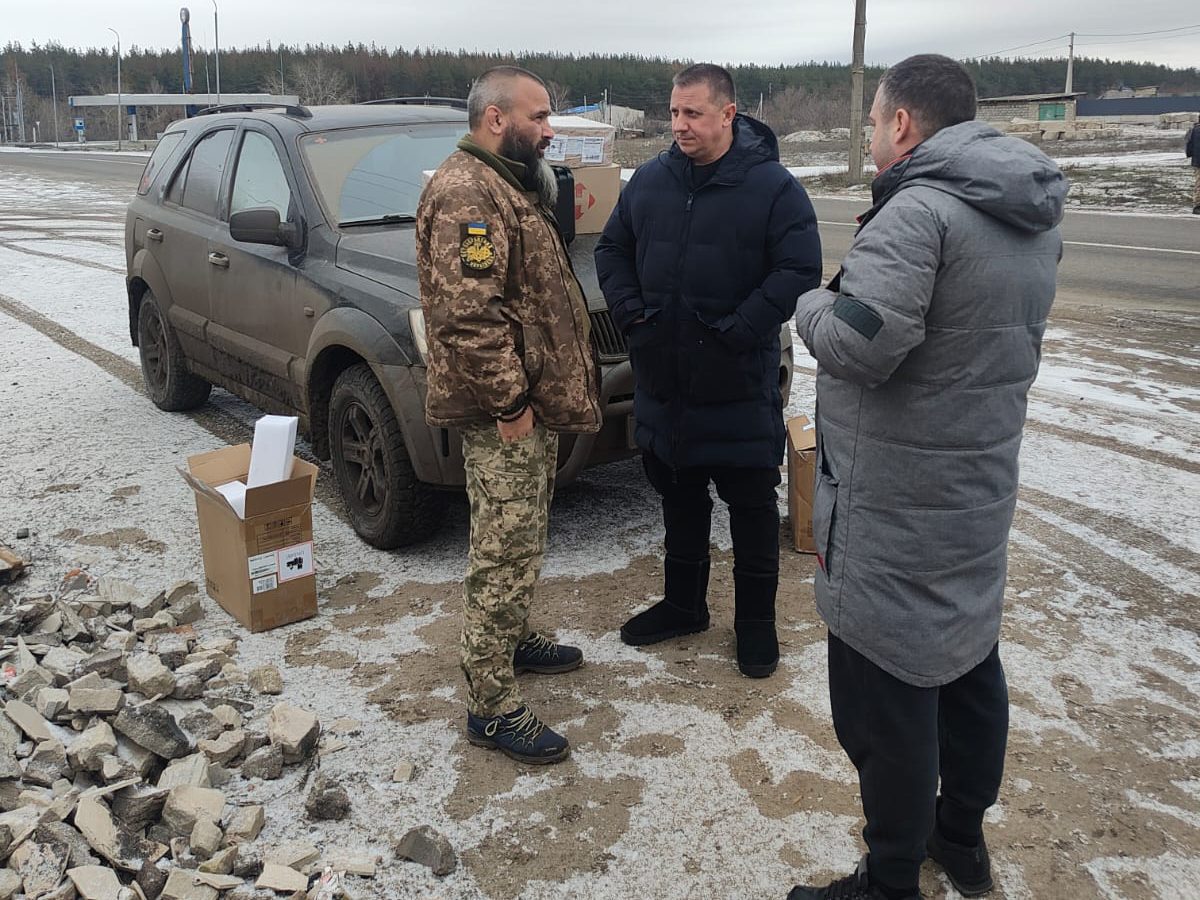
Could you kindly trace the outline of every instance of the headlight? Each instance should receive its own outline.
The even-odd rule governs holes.
[[[421,358],[423,364],[428,366],[428,344],[425,321],[422,308],[411,308],[408,313],[411,334],[414,345]]]

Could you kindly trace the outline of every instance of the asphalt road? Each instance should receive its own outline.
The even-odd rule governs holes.
[[[1200,216],[1139,215],[1068,211],[1062,226],[1065,248],[1059,275],[1059,304],[1200,312]],[[44,151],[0,154],[0,169],[18,169],[43,177],[110,185],[135,185],[144,165],[144,157],[123,157],[110,153]],[[847,251],[855,229],[854,217],[865,209],[862,198],[815,198],[826,263],[834,267]]]

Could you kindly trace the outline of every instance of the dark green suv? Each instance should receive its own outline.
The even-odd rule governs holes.
[[[126,223],[127,286],[131,332],[150,397],[163,410],[188,410],[205,402],[214,383],[270,412],[298,416],[317,458],[329,459],[354,529],[366,542],[386,550],[421,539],[436,531],[446,507],[445,489],[464,485],[460,439],[425,422],[424,324],[418,297],[413,224],[425,172],[437,168],[467,129],[467,115],[458,102],[402,99],[385,103],[319,107],[219,108],[169,126],[146,167]],[[582,235],[573,242],[570,253],[588,301],[602,372],[601,403],[606,418],[599,435],[562,436],[558,479],[568,483],[586,466],[631,456],[633,378],[623,338],[612,325],[598,287],[592,257],[595,235]],[[788,333],[780,366],[785,389],[790,385],[792,348]]]

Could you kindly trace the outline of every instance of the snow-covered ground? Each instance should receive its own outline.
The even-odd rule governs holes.
[[[824,670],[824,632],[811,606],[812,558],[785,553],[780,612],[784,659],[774,678],[750,684],[732,668],[727,553],[719,553],[714,578],[714,629],[684,645],[635,651],[616,638],[618,624],[658,589],[659,511],[635,463],[593,470],[557,498],[538,622],[583,645],[589,664],[573,675],[530,681],[525,689],[542,714],[571,737],[573,760],[539,773],[467,746],[462,736],[463,690],[456,665],[457,604],[466,551],[466,507],[456,503],[439,538],[415,549],[382,554],[359,541],[331,503],[313,507],[322,608],[316,620],[248,636],[210,602],[201,631],[237,633],[244,667],[270,662],[283,667],[287,700],[313,708],[324,723],[351,716],[361,727],[320,765],[351,788],[354,816],[341,823],[309,823],[295,779],[234,788],[268,805],[267,843],[295,838],[384,856],[379,877],[352,885],[355,898],[782,898],[796,880],[844,874],[859,854],[856,783],[830,729]],[[1103,316],[1060,315],[1049,332],[1022,455],[1023,492],[1012,540],[1009,606],[1002,649],[1012,692],[1012,736],[1005,785],[988,827],[1001,898],[1193,898],[1200,873],[1200,644],[1195,623],[1200,586],[1200,323],[1195,315],[1145,319],[1124,312],[1118,326]],[[174,470],[190,455],[249,438],[256,410],[218,390],[203,417],[162,413],[142,395],[123,291],[121,193],[24,175],[0,165],[0,539],[36,562],[24,589],[51,589],[71,565],[157,589],[180,578],[203,579],[190,491]],[[387,836],[427,822],[449,836],[463,863],[445,880],[391,858]],[[801,352],[789,412],[812,412],[814,363]],[[926,867],[925,896],[957,896],[941,875]],[[391,771],[403,759],[417,765],[412,783],[392,784]],[[714,543],[728,550],[728,524],[718,507]]]

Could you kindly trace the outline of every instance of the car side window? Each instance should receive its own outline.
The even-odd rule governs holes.
[[[176,205],[181,205],[183,194],[191,159],[189,154],[185,159],[179,168],[171,184],[166,196],[166,201]]]
[[[267,136],[255,131],[247,131],[244,135],[235,174],[231,210],[231,214],[250,209],[261,208],[274,208],[282,221],[288,221],[291,204],[291,193],[289,184],[275,146]]]
[[[185,207],[210,217],[216,218],[221,183],[233,134],[233,129],[223,129],[205,135],[193,149],[187,168],[181,203]]]
[[[137,190],[138,195],[145,195],[149,190],[160,169],[172,154],[184,136],[183,131],[165,133],[158,143],[147,163]]]

